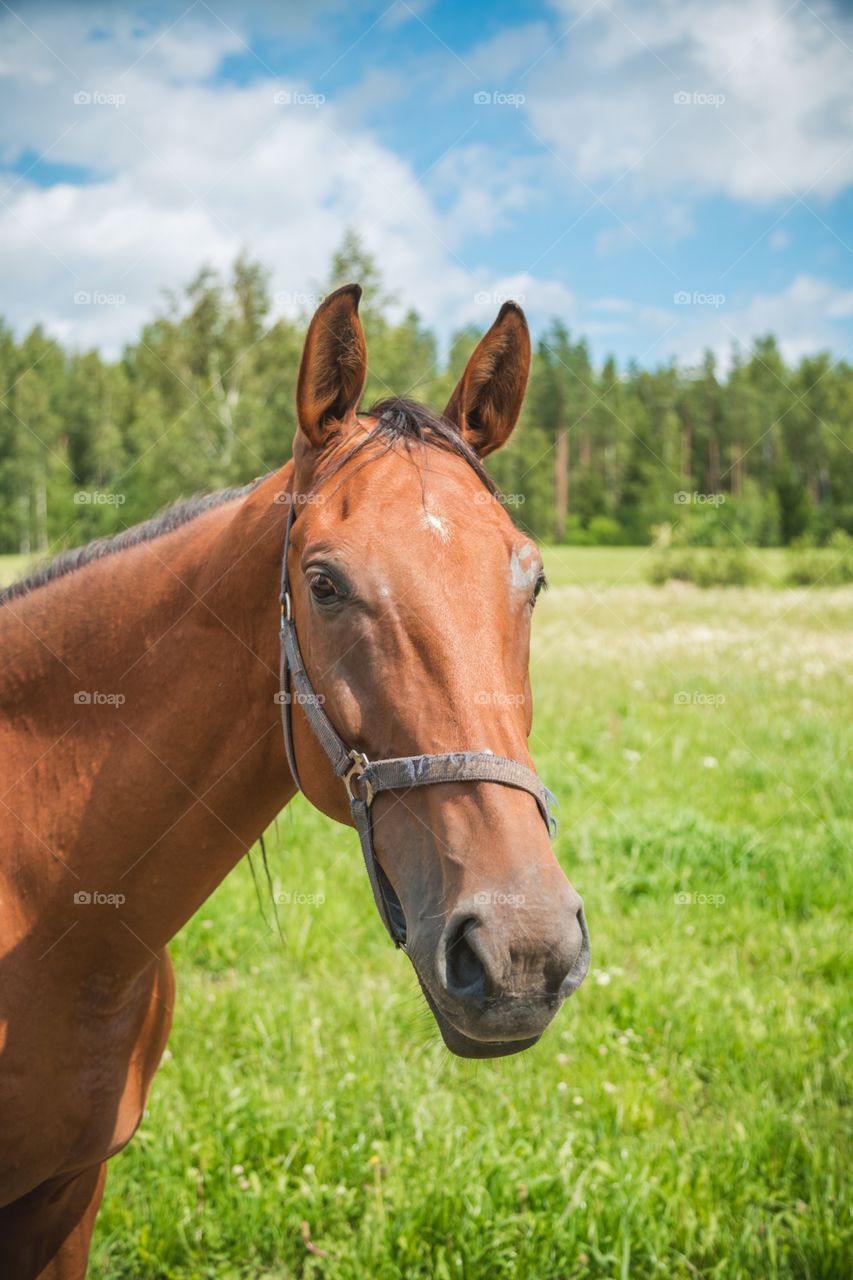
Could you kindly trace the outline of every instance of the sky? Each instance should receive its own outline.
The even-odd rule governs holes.
[[[725,365],[736,342],[747,352],[757,337],[773,330],[791,361],[818,350],[853,359],[853,4],[835,0],[555,0],[527,4],[452,0],[226,2],[194,0],[172,5],[0,2],[0,313],[19,335],[38,322],[69,346],[115,354],[205,262],[225,271],[243,249],[270,267],[275,313],[294,317],[312,309],[346,227],[354,227],[376,257],[400,313],[414,307],[444,340],[462,324],[488,325],[506,297],[521,302],[536,333],[555,315],[588,340],[595,360],[695,363],[709,347]]]

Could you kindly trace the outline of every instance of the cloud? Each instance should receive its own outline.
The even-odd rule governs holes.
[[[543,168],[547,167],[540,158],[507,155],[498,163],[492,147],[477,145],[457,145],[444,155],[429,178],[429,190],[440,197],[450,197],[449,207],[443,218],[446,239],[457,246],[472,236],[482,237],[513,225],[516,216],[544,198],[542,179]]]
[[[638,363],[651,366],[676,359],[686,367],[699,367],[707,350],[714,354],[720,373],[729,370],[736,345],[748,354],[757,339],[771,333],[776,333],[783,356],[791,363],[821,351],[836,351],[840,359],[849,358],[853,344],[845,340],[843,324],[853,316],[853,290],[802,272],[783,289],[746,297],[699,293],[674,293],[671,307],[644,304],[625,298],[607,297],[585,303],[571,294],[564,299],[560,314],[571,316],[573,329],[589,337],[601,339],[602,348],[621,335],[630,334]]]
[[[558,315],[567,323],[574,324],[580,313],[578,301],[573,293],[558,281],[542,281],[526,271],[494,278],[481,272],[472,295],[459,309],[459,321],[483,328],[488,326],[503,303],[511,299],[522,305],[533,327],[544,327],[552,317]]]
[[[52,20],[45,46],[6,18],[5,74],[0,82],[0,115],[7,121],[27,119],[27,147],[57,163],[81,165],[96,176],[85,185],[59,184],[46,188],[7,172],[0,187],[0,246],[7,315],[18,327],[40,318],[50,330],[77,346],[100,345],[114,353],[151,315],[162,287],[187,280],[203,261],[225,269],[244,245],[273,269],[275,293],[307,291],[326,274],[330,253],[348,224],[359,226],[381,258],[392,285],[405,284],[407,298],[435,320],[456,293],[464,300],[472,291],[462,272],[448,270],[439,221],[407,165],[365,131],[351,130],[343,112],[318,98],[311,86],[262,78],[245,87],[210,82],[224,54],[243,48],[240,37],[216,24],[189,19],[159,36],[125,25],[108,39],[88,42],[85,21],[72,22],[66,13]],[[6,163],[15,159],[15,143],[8,134],[1,141]]]
[[[596,235],[595,248],[597,255],[605,257],[641,246],[645,248],[662,241],[667,245],[671,246],[692,235],[696,228],[694,219],[683,205],[674,201],[656,203],[653,207],[629,212],[630,222],[614,215],[616,224],[603,229]]]
[[[640,193],[676,193],[685,200],[715,193],[758,203],[805,194],[831,198],[853,182],[853,77],[850,73],[851,15],[817,0],[812,7],[783,0],[716,0],[660,0],[652,6],[641,0],[555,0],[561,26],[570,29],[528,73],[518,61],[532,130],[569,166],[580,184],[595,188],[615,183]]]
[[[853,95],[836,39],[800,5],[785,14],[782,0],[714,4],[596,0],[589,11],[565,1],[558,28],[537,22],[511,29],[457,58],[436,46],[441,59],[370,63],[360,86],[323,98],[324,83],[277,78],[247,47],[249,16],[229,10],[226,25],[201,3],[172,26],[162,15],[143,21],[119,8],[52,6],[26,12],[37,39],[11,14],[0,17],[0,163],[20,167],[37,155],[86,175],[86,180],[40,185],[38,164],[28,173],[0,172],[0,255],[6,316],[18,331],[38,321],[71,345],[117,352],[154,313],[163,290],[188,281],[205,261],[225,270],[243,248],[271,268],[277,309],[295,315],[325,277],[331,253],[349,225],[359,229],[402,307],[414,306],[443,336],[465,322],[486,326],[506,296],[522,301],[535,329],[557,313],[576,331],[606,340],[621,335],[640,358],[697,357],[707,343],[725,358],[732,340],[723,320],[747,341],[762,331],[780,330],[790,353],[835,345],[851,315],[849,291],[811,276],[798,275],[785,290],[719,307],[649,307],[621,298],[626,252],[688,240],[695,233],[697,196],[718,193],[758,202],[816,183],[814,195],[831,196],[853,173],[845,156]],[[423,176],[370,126],[370,112],[386,113],[408,85],[421,104],[427,81],[442,96],[453,76],[467,111],[446,130],[453,144]],[[599,301],[587,302],[563,282],[538,276],[552,263],[540,246],[559,244],[547,215],[556,207],[572,226],[592,198],[584,184],[601,186],[606,204],[624,215],[598,235]],[[505,114],[475,107],[473,91],[524,93],[524,106]],[[490,268],[486,236],[515,232],[511,262]],[[524,115],[548,149],[542,151],[519,122],[527,150],[503,140]],[[674,93],[725,94],[725,104],[674,102]],[[225,79],[223,61],[251,63],[252,75]],[[843,21],[820,8],[830,27]],[[534,236],[526,223],[542,219]]]
[[[853,316],[853,290],[807,273],[799,273],[782,291],[759,293],[747,298],[708,294],[690,295],[686,302],[656,316],[652,331],[659,326],[667,330],[658,340],[662,354],[672,354],[689,364],[698,364],[705,349],[713,350],[721,369],[729,366],[734,343],[748,352],[757,338],[770,333],[777,333],[783,357],[791,363],[822,350],[835,350],[841,358],[851,353],[850,341],[845,342],[840,324]]]
[[[93,42],[88,17],[51,9],[38,31],[43,44],[10,17],[0,20],[6,43],[0,86],[0,153],[8,165],[26,150],[90,173],[89,181],[41,186],[29,175],[0,174],[0,249],[6,318],[19,330],[37,321],[75,348],[95,346],[115,355],[161,303],[161,290],[188,281],[204,262],[225,270],[244,247],[273,270],[272,291],[278,310],[295,315],[325,277],[331,253],[349,225],[359,229],[403,308],[413,306],[444,334],[466,322],[488,324],[493,317],[478,296],[523,293],[535,311],[569,305],[566,290],[530,276],[498,280],[474,257],[461,258],[465,231],[501,226],[531,198],[522,166],[509,182],[477,148],[449,155],[432,176],[436,192],[451,196],[452,217],[442,215],[412,168],[341,104],[325,100],[317,86],[263,75],[242,85],[216,78],[223,57],[246,52],[240,31],[203,18],[199,9],[170,29],[140,26],[122,15]],[[13,138],[11,125],[26,119],[26,138]]]
[[[782,228],[777,228],[771,232],[768,238],[768,243],[771,250],[775,252],[782,251],[791,245],[791,237],[789,233]]]

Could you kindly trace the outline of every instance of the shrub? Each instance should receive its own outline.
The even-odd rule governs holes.
[[[610,546],[625,545],[627,541],[626,534],[617,521],[606,515],[595,515],[590,519],[587,531],[593,544]]]
[[[567,520],[564,540],[567,544],[577,546],[606,546],[629,545],[629,539],[625,531],[617,521],[608,516],[601,514],[593,516],[586,525],[580,516],[573,514]]]
[[[790,585],[813,585],[836,586],[853,582],[853,539],[843,531],[837,529],[825,547],[819,548],[802,544],[793,551],[786,579]]]
[[[710,548],[674,545],[660,550],[653,559],[647,576],[653,584],[660,585],[670,580],[691,582],[700,587],[723,586],[741,586],[751,584],[756,578],[755,569],[746,552],[738,548]]]
[[[564,540],[566,544],[576,546],[588,546],[593,544],[593,540],[589,531],[583,524],[580,518],[576,515],[570,515],[566,522]]]
[[[689,504],[679,507],[673,540],[686,545],[713,547],[725,547],[746,544],[752,546],[774,546],[780,543],[780,526],[778,498],[774,492],[763,496],[754,483],[747,481],[740,496],[720,493],[712,500]]]

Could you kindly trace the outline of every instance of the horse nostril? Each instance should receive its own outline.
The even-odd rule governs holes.
[[[573,948],[574,957],[568,972],[564,975],[560,988],[560,994],[564,998],[570,995],[581,985],[589,970],[591,956],[589,936],[583,908],[578,910],[575,922],[577,934],[577,941]]]
[[[482,997],[485,993],[486,983],[486,973],[483,963],[469,942],[468,935],[479,923],[476,917],[468,916],[461,920],[447,936],[446,945],[446,985],[449,993],[457,997],[469,999]]]

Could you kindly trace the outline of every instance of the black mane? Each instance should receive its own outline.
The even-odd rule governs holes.
[[[454,453],[464,459],[492,495],[497,496],[498,488],[477,454],[450,421],[419,402],[403,397],[389,397],[376,402],[360,415],[377,418],[369,433],[339,456],[335,456],[330,466],[322,470],[320,478],[324,480],[334,475],[353,458],[377,444],[384,445],[383,452],[387,452],[400,442],[408,449],[413,442]]]
[[[349,461],[377,444],[384,445],[384,451],[390,450],[400,441],[408,449],[414,442],[453,453],[465,460],[492,495],[497,495],[498,489],[476,453],[467,443],[453,424],[421,403],[402,397],[390,397],[373,404],[363,415],[377,418],[374,427],[353,446],[334,458],[330,466],[322,471],[322,480],[336,474]],[[210,509],[248,494],[261,480],[255,480],[246,485],[180,500],[149,520],[118,533],[63,552],[33,572],[0,591],[0,604],[23,596],[92,562],[171,532]]]

